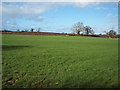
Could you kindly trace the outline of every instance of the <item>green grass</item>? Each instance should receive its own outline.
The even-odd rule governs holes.
[[[51,87],[58,88],[107,88],[118,87],[118,40],[114,39],[102,38],[91,37],[69,36],[50,36],[30,35],[2,35],[2,44],[3,48],[2,57],[2,67],[3,73],[2,80],[3,88],[8,87],[21,87],[28,88],[26,87],[35,88],[49,88],[47,87],[53,88]]]

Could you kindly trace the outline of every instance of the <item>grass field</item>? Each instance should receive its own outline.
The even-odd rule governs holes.
[[[2,78],[3,80],[2,85],[3,83],[3,88],[8,87],[21,87],[28,88],[26,87],[33,88],[50,88],[48,87],[63,88],[99,88],[106,87],[104,88],[118,87],[118,40],[114,39],[103,38],[75,36],[52,36],[32,35],[2,35],[2,44],[3,48],[2,53],[2,66],[3,74]]]

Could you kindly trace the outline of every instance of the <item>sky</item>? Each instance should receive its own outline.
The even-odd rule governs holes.
[[[5,29],[15,31],[18,29],[23,30],[29,30],[33,27],[35,32],[39,27],[41,32],[45,32],[66,33],[70,33],[74,32],[72,30],[73,25],[78,22],[83,22],[84,25],[88,25],[91,26],[95,33],[96,34],[102,34],[105,32],[103,31],[108,31],[112,29],[114,29],[117,33],[118,29],[118,3],[116,2],[48,2],[50,3],[46,2],[3,2],[2,5],[2,29]]]

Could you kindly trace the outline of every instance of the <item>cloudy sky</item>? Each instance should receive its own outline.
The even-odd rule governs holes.
[[[97,3],[89,2],[55,2],[57,3],[53,2],[47,3],[48,2],[42,3],[44,2],[3,2],[2,5],[2,29],[14,30],[14,31],[18,29],[23,30],[29,30],[32,28],[36,29],[41,28],[41,32],[56,32],[63,33],[61,32],[67,33],[71,33],[72,31],[71,29],[73,25],[77,22],[82,22],[85,24],[83,25],[87,25],[91,26],[96,34],[103,33],[105,32],[103,31],[108,31],[113,28],[116,31],[118,31],[118,3],[116,2],[95,2]]]

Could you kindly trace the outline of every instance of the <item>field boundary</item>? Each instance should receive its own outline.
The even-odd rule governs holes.
[[[96,37],[100,37],[109,38],[109,36],[107,35],[87,35],[79,34],[81,35],[75,34],[71,34],[63,33],[59,33],[45,32],[24,32],[26,31],[22,32],[18,32],[6,31],[0,31],[0,33],[5,34],[11,34],[24,35],[54,35],[67,36],[83,36]],[[120,38],[120,36],[116,36],[113,38]]]

